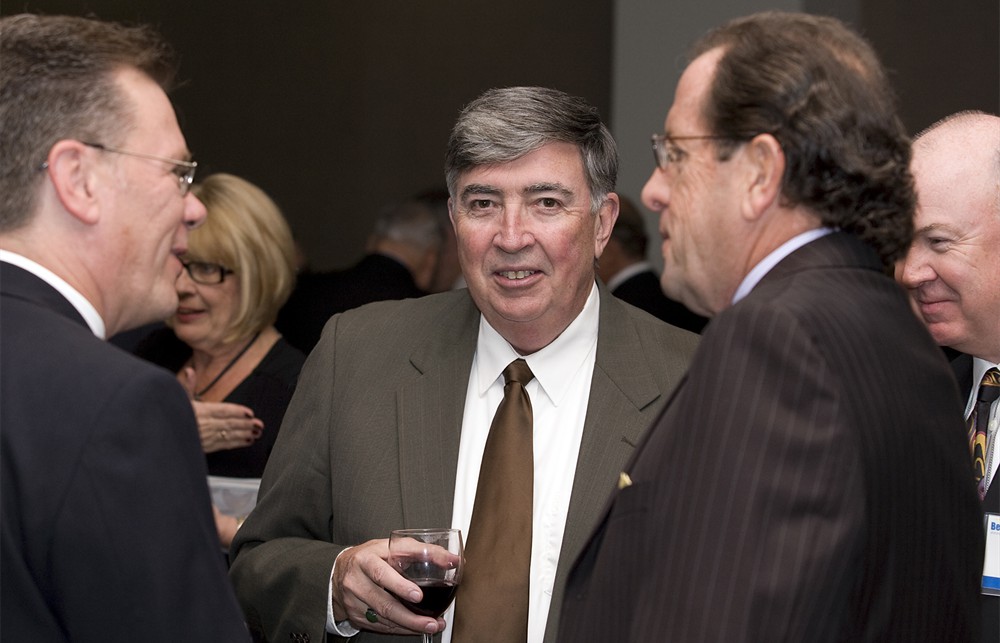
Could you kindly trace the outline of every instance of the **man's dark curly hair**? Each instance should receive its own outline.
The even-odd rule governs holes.
[[[766,12],[735,20],[705,35],[693,45],[691,60],[720,46],[723,51],[704,109],[705,122],[714,134],[732,139],[718,144],[719,160],[726,160],[739,143],[761,133],[771,133],[780,143],[787,162],[782,183],[783,205],[802,205],[819,216],[823,224],[852,233],[876,249],[887,266],[905,254],[913,235],[913,216],[916,199],[910,169],[910,141],[896,113],[895,99],[875,52],[863,38],[836,19],[797,13]]]

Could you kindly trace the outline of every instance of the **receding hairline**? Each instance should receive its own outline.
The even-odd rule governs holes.
[[[982,155],[993,160],[992,166],[995,175],[1000,181],[1000,117],[980,110],[965,110],[942,118],[917,134],[913,141],[913,163],[919,163],[932,154],[960,154],[964,157],[978,157]]]
[[[941,133],[950,132],[954,130],[963,131],[975,130],[981,127],[986,128],[992,123],[1000,137],[1000,117],[980,110],[963,110],[940,119],[918,133],[913,140],[915,144],[929,136],[934,136]]]

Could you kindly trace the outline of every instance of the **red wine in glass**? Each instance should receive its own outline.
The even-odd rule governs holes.
[[[410,529],[391,531],[389,543],[389,562],[396,571],[419,586],[423,595],[422,600],[416,603],[396,597],[400,602],[416,614],[437,618],[443,614],[452,602],[461,579],[464,560],[463,540],[459,529]],[[431,643],[433,636],[423,633],[423,643]]]
[[[419,586],[423,594],[423,599],[418,603],[414,603],[399,597],[400,602],[413,612],[421,615],[436,618],[442,615],[453,601],[458,585],[452,581],[433,579],[421,579],[409,578]]]

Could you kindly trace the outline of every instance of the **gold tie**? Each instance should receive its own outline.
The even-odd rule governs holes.
[[[986,455],[988,451],[988,427],[991,405],[1000,395],[1000,371],[996,368],[990,368],[984,375],[977,393],[977,399],[969,418],[968,425],[973,462],[974,476],[978,486],[980,499],[985,498],[988,482]]]
[[[493,420],[483,454],[474,507],[465,552],[465,568],[456,599],[453,641],[459,643],[489,642],[494,643],[526,642],[532,529],[533,466],[532,406],[524,386],[534,377],[524,359],[517,359],[504,370],[504,395]]]

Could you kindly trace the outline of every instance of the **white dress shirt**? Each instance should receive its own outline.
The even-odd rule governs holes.
[[[0,249],[0,260],[19,267],[31,273],[44,281],[58,291],[80,314],[84,319],[93,333],[101,339],[105,339],[106,331],[105,323],[94,306],[78,291],[61,278],[48,269],[34,261],[11,251]]]
[[[799,248],[817,239],[834,232],[834,228],[820,227],[800,234],[790,239],[771,252],[753,267],[744,278],[734,294],[732,304],[736,303],[747,295],[767,273],[783,259]]]
[[[493,417],[503,396],[503,370],[515,359],[523,356],[535,377],[525,388],[532,402],[534,467],[532,546],[530,570],[528,641],[541,641],[544,635],[582,437],[596,355],[599,318],[599,294],[595,283],[580,315],[551,343],[533,355],[521,356],[482,316],[465,402],[451,526],[462,530],[463,539],[467,541],[483,452]],[[335,623],[332,611],[332,573],[328,601],[327,631],[344,636],[352,636],[358,632],[348,621]],[[443,615],[448,625],[442,636],[442,643],[450,643],[454,611],[454,605]]]
[[[542,350],[526,356],[520,355],[482,318],[465,404],[451,527],[462,529],[464,538],[474,537],[469,532],[482,456],[492,420],[503,396],[503,370],[516,358],[524,357],[535,377],[525,388],[532,402],[534,477],[528,625],[528,641],[541,641],[545,630],[586,415],[596,354],[600,297],[595,284],[581,313],[560,336]],[[449,624],[441,643],[450,643],[453,612],[451,607],[444,617]]]

